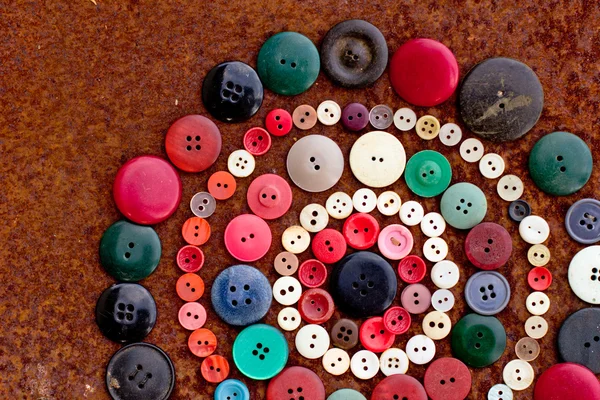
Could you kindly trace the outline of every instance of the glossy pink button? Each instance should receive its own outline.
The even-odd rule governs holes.
[[[392,260],[398,260],[407,256],[411,251],[413,247],[413,237],[410,231],[405,226],[397,224],[393,224],[386,227],[379,233],[378,240],[378,247],[382,255]]]
[[[127,218],[136,223],[147,225],[160,223],[172,215],[180,203],[182,192],[182,185],[178,174],[174,167],[164,159],[154,156],[140,156],[127,161],[118,171],[113,186],[113,197],[120,212]]]
[[[182,271],[189,273],[193,273],[198,271],[202,268],[204,261],[204,255],[200,248],[192,245],[186,245],[179,250],[177,254],[177,264]]]
[[[401,304],[410,314],[420,314],[425,312],[431,304],[431,293],[427,287],[419,283],[415,284],[412,284],[405,287],[401,294]]]
[[[307,287],[311,288],[315,288],[321,286],[325,282],[327,275],[327,269],[321,261],[313,259],[310,259],[303,262],[300,266],[298,270],[298,277],[301,283]]]
[[[251,128],[245,133],[243,141],[245,149],[250,153],[255,156],[259,156],[263,155],[270,149],[271,145],[271,137],[267,131],[262,128],[258,127]]]
[[[271,231],[267,223],[259,217],[251,214],[243,214],[236,217],[230,221],[226,228],[224,236],[225,245],[230,254],[235,258],[241,261],[247,262],[256,261],[265,255],[269,250],[272,240],[272,236]]]
[[[204,307],[199,303],[195,302],[188,302],[181,307],[178,314],[178,318],[180,323],[185,329],[190,330],[195,330],[201,328],[205,324],[207,317],[206,311]]]
[[[278,218],[284,215],[290,208],[292,201],[292,191],[287,181],[278,175],[272,174],[265,174],[254,179],[248,188],[247,193],[247,201],[250,208],[255,214],[264,219],[270,220]]]

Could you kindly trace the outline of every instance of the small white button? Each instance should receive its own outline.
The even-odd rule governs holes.
[[[283,276],[276,280],[273,286],[273,296],[276,301],[280,304],[287,306],[294,304],[298,301],[302,293],[302,288],[300,283],[295,277],[289,276]]]
[[[328,224],[329,220],[329,216],[325,207],[319,204],[314,203],[306,206],[302,209],[299,219],[302,226],[306,231],[315,233],[320,231],[326,228]]]
[[[455,146],[461,141],[462,137],[462,132],[461,128],[457,125],[453,123],[445,123],[440,129],[439,136],[440,140],[444,145],[449,146]]]
[[[323,356],[329,348],[330,340],[329,336],[326,330],[319,325],[310,324],[302,327],[296,334],[295,343],[296,348],[302,356],[308,359],[316,359]]]
[[[467,162],[472,163],[477,162],[483,157],[484,153],[484,147],[482,143],[477,139],[473,138],[469,138],[461,143],[459,152],[461,157]]]
[[[448,336],[450,332],[452,324],[450,319],[447,314],[439,311],[432,311],[427,314],[423,320],[422,325],[423,331],[427,336],[433,340],[439,340],[443,339]]]
[[[498,181],[497,188],[497,192],[503,200],[512,202],[518,199],[522,196],[524,190],[524,186],[522,180],[518,176],[514,175],[505,175]]]
[[[438,119],[430,115],[425,115],[418,119],[416,126],[416,131],[419,137],[425,140],[431,140],[438,136],[440,129],[440,124]]]
[[[544,242],[548,238],[550,233],[550,229],[548,224],[542,217],[531,215],[526,217],[520,222],[519,227],[519,233],[522,239],[526,242],[530,244],[540,244]]]
[[[379,370],[379,360],[376,354],[370,351],[366,350],[361,350],[356,353],[352,356],[350,367],[352,372],[357,378],[365,380],[373,378]]]
[[[526,300],[526,305],[527,309],[531,314],[536,315],[541,315],[545,314],[548,310],[550,306],[550,299],[545,293],[537,291],[539,292],[534,292],[529,295]]]
[[[446,223],[442,215],[438,213],[434,212],[430,212],[424,216],[421,222],[420,226],[423,233],[427,236],[432,238],[434,237],[438,237],[444,232],[446,227]]]
[[[479,170],[483,176],[489,179],[495,179],[499,177],[503,174],[505,167],[505,163],[503,159],[500,155],[493,153],[488,153],[481,158],[479,162]]]
[[[430,238],[424,243],[423,248],[423,253],[426,259],[432,262],[436,262],[444,260],[448,253],[448,246],[445,240],[441,238],[437,237],[438,238]]]
[[[377,204],[377,197],[375,193],[371,189],[365,188],[361,188],[354,193],[352,200],[354,207],[358,212],[369,213],[374,210]]]
[[[411,339],[409,339],[406,345],[406,353],[410,361],[415,364],[420,365],[425,364],[429,362],[434,358],[436,349],[435,348],[435,344],[432,339],[422,334],[413,336]]]
[[[503,379],[506,385],[512,389],[519,391],[528,388],[532,383],[534,379],[534,373],[533,369],[529,363],[525,361],[516,359],[509,362],[503,369]]]
[[[319,105],[317,109],[317,116],[319,121],[324,125],[330,126],[336,124],[340,120],[341,116],[341,109],[339,105],[335,102],[330,100],[326,100]]]
[[[420,224],[424,216],[424,210],[422,206],[418,202],[414,201],[409,201],[402,204],[400,210],[399,215],[402,223],[408,226],[414,226]]]
[[[442,261],[438,262],[432,267],[431,272],[431,278],[433,282],[438,288],[443,289],[449,289],[453,287],[458,283],[460,275],[459,269],[456,263],[447,259]]]
[[[309,247],[310,243],[310,235],[304,228],[300,226],[295,225],[287,228],[282,235],[282,244],[286,251],[288,251],[294,254],[298,254],[303,252]]]
[[[455,300],[454,296],[452,292],[446,289],[437,289],[433,294],[431,300],[432,305],[435,310],[443,312],[447,312],[451,310],[455,304]]]
[[[401,205],[401,201],[400,197],[396,192],[392,191],[387,191],[380,194],[377,200],[377,207],[381,214],[388,216],[391,216],[398,213],[400,209]]]
[[[488,392],[487,400],[513,400],[513,394],[511,389],[507,386],[503,384],[495,384]]]
[[[233,152],[229,155],[228,162],[228,169],[231,174],[236,177],[242,178],[243,177],[247,177],[252,174],[255,168],[255,160],[252,154],[245,150],[240,149]]]
[[[404,131],[408,131],[415,127],[417,121],[417,117],[415,112],[408,108],[401,108],[395,112],[394,117],[394,124],[399,130]]]
[[[569,284],[575,295],[585,302],[592,304],[600,304],[600,246],[596,245],[587,247],[579,251],[572,259],[569,265],[568,272],[568,278]]]
[[[338,376],[343,374],[349,369],[350,365],[350,358],[348,354],[345,350],[338,348],[330,348],[324,355],[322,359],[322,364],[325,370],[329,373],[333,375]]]
[[[409,365],[409,361],[407,356],[405,352],[398,348],[389,348],[383,352],[380,356],[380,369],[383,374],[387,376],[398,374],[404,374],[407,372]]]
[[[353,208],[352,198],[347,194],[343,192],[336,192],[329,196],[326,202],[326,209],[328,213],[332,218],[339,219],[344,219],[351,215]]]
[[[286,331],[294,331],[299,327],[301,322],[301,318],[300,314],[296,308],[290,307],[286,307],[281,310],[278,314],[278,324],[280,328]]]
[[[548,331],[548,323],[543,317],[539,316],[533,316],[528,318],[525,324],[525,330],[527,335],[532,338],[536,339],[540,339],[544,337]]]

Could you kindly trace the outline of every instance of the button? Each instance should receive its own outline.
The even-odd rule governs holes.
[[[528,283],[533,290],[540,291],[546,290],[550,286],[552,282],[552,276],[549,270],[543,267],[536,267],[531,269],[528,275]]]
[[[242,214],[232,219],[225,229],[224,238],[225,245],[230,254],[235,258],[241,261],[250,262],[255,261],[263,257],[268,251],[272,241],[272,237],[270,229],[267,223],[261,218],[251,214]]]
[[[133,343],[118,350],[111,358],[106,369],[106,382],[108,392],[113,399],[128,399],[135,400],[150,399],[165,400],[169,398],[175,385],[175,371],[173,363],[165,352],[156,346],[148,343]]]
[[[513,390],[518,391],[526,389],[533,383],[534,377],[534,370],[528,362],[521,360],[512,360],[503,368],[503,379],[506,385],[508,386]]]
[[[196,246],[202,245],[206,243],[210,237],[211,231],[210,226],[207,221],[202,218],[198,217],[192,217],[185,221],[182,227],[182,235],[184,239],[188,244]]]
[[[424,216],[421,222],[420,226],[423,233],[428,237],[439,237],[445,231],[446,225],[445,221],[441,215],[434,212],[430,212]]]
[[[408,226],[414,226],[420,224],[424,215],[424,210],[422,206],[418,202],[414,201],[409,201],[402,204],[399,215],[402,223]]]
[[[447,123],[442,125],[439,132],[439,136],[441,143],[447,146],[451,147],[457,145],[462,139],[462,132],[461,128],[457,125],[453,123]]]
[[[376,243],[380,231],[379,225],[376,219],[370,215],[365,213],[357,213],[350,216],[345,222],[343,226],[342,233],[348,245],[354,249],[363,250],[370,248]]]
[[[421,197],[433,197],[439,195],[449,186],[452,176],[452,170],[449,162],[443,155],[435,151],[429,150],[424,150],[413,155],[409,160],[406,166],[405,179],[408,186],[411,191]]]
[[[157,268],[161,255],[161,245],[159,237],[151,227],[138,225],[122,220],[111,225],[104,233],[101,240],[99,253],[100,261],[106,272],[119,281],[136,282],[149,276]]]
[[[206,218],[210,217],[214,212],[216,208],[216,202],[214,198],[210,193],[204,192],[200,192],[195,194],[192,198],[190,202],[190,208],[193,214],[197,216],[197,217]]]
[[[295,400],[311,399],[318,400],[325,400],[325,389],[319,376],[312,371],[306,368],[297,366],[287,368],[269,382],[266,394],[266,400],[273,400],[286,399]]]
[[[240,400],[250,400],[250,396],[249,391],[246,385],[242,382],[238,380],[234,379],[227,379],[218,385],[215,391],[214,400],[229,400],[233,399]]]
[[[419,137],[425,140],[431,140],[438,136],[440,129],[440,124],[438,120],[434,117],[430,115],[426,115],[421,117],[417,120],[416,127],[416,131]]]
[[[140,341],[148,335],[154,326],[156,319],[156,304],[150,292],[142,286],[134,283],[119,283],[109,287],[102,293],[97,302],[95,311],[96,317],[96,322],[102,333],[109,339],[119,343],[124,343]]]
[[[496,384],[488,391],[488,395],[487,400],[513,400],[513,394],[511,389],[507,386],[503,384]]]
[[[302,293],[302,288],[299,281],[295,278],[291,276],[285,276],[277,279],[273,286],[273,295],[276,301],[280,304],[288,306],[294,304],[299,300]]]
[[[413,248],[413,237],[410,231],[405,226],[398,224],[391,224],[384,228],[380,233],[378,237],[378,248],[382,255],[391,260],[398,260],[407,256]]]
[[[323,125],[330,126],[334,125],[340,120],[342,112],[340,106],[335,102],[331,100],[324,100],[317,108],[317,115],[318,119]]]
[[[449,357],[436,359],[427,369],[424,376],[424,386],[429,397],[433,400],[463,400],[467,398],[471,389],[472,379],[471,374],[467,366],[458,359]]]
[[[575,294],[582,300],[591,304],[600,304],[600,262],[598,257],[600,254],[600,246],[589,246],[579,251],[572,259],[569,265],[568,274],[569,285]]]
[[[538,356],[540,352],[540,345],[536,340],[529,337],[524,337],[519,340],[515,346],[515,352],[518,358],[525,361],[531,361],[535,360]]]
[[[337,390],[327,397],[327,400],[368,400],[361,393],[356,391],[352,389],[340,389]]]
[[[377,105],[371,109],[369,113],[369,120],[371,124],[374,128],[378,130],[382,130],[386,129],[392,125],[393,121],[393,110],[389,106],[385,105]]]
[[[341,348],[347,350],[352,348],[356,346],[358,342],[359,338],[359,330],[357,325],[352,320],[346,319],[339,319],[334,325],[331,330],[331,338],[333,345]]]
[[[497,192],[502,199],[506,201],[513,201],[517,200],[522,196],[524,189],[523,183],[521,179],[515,175],[505,175],[498,181],[497,188]]]
[[[504,276],[494,271],[482,271],[474,274],[470,277],[466,284],[464,292],[467,305],[477,313],[483,315],[494,315],[499,313],[507,306],[510,299],[511,292],[509,283]]]
[[[396,335],[385,329],[383,317],[371,317],[361,324],[359,333],[360,341],[363,347],[368,350],[376,353],[380,353],[389,348],[393,345]]]
[[[485,270],[495,270],[505,265],[508,261],[512,253],[512,240],[510,235],[506,229],[497,223],[485,222],[477,225],[469,232],[465,240],[464,246],[467,257],[472,264],[478,268]]]
[[[547,295],[542,292],[533,292],[526,298],[526,305],[527,309],[531,314],[536,315],[541,315],[545,314],[548,310],[550,306],[550,300]]]
[[[316,258],[323,263],[330,264],[334,264],[343,258],[346,252],[347,248],[346,240],[341,233],[333,229],[325,229],[314,236],[311,246],[312,251]]]
[[[427,400],[427,395],[424,388],[418,380],[408,375],[400,374],[396,374],[383,379],[377,385],[372,392],[371,400],[383,400],[396,399]]]
[[[310,324],[304,326],[297,332],[295,340],[296,350],[304,357],[308,359],[316,359],[322,357],[329,348],[330,341],[329,336],[324,328],[319,325]]]
[[[383,352],[380,356],[380,369],[382,373],[386,376],[394,375],[399,374],[404,374],[407,372],[409,365],[409,361],[407,356],[405,352],[398,348],[389,348]]]
[[[298,304],[298,309],[303,320],[312,324],[322,324],[328,321],[333,314],[335,308],[333,300],[331,296],[327,291],[317,288],[311,289],[304,292],[301,297]]]
[[[525,201],[520,199],[514,201],[510,203],[508,210],[509,216],[513,221],[517,222],[521,222],[527,216],[531,215],[531,206]]]
[[[380,314],[390,306],[396,295],[397,281],[393,268],[381,257],[371,252],[363,251],[350,254],[345,257],[335,266],[330,279],[330,292],[334,298],[336,305],[344,312],[356,317],[367,317]]]
[[[534,400],[553,400],[583,398],[592,400],[596,400],[600,399],[600,384],[593,373],[583,366],[571,363],[559,363],[549,368],[543,372],[537,380],[534,391]]]
[[[437,311],[432,311],[427,314],[423,320],[422,325],[423,331],[427,336],[433,340],[442,340],[450,334],[451,326],[451,320],[445,313]]]
[[[326,210],[330,216],[336,219],[344,219],[348,217],[353,211],[353,207],[352,198],[344,192],[336,192],[329,196],[326,202]]]
[[[271,147],[271,138],[268,132],[262,128],[258,127],[254,127],[247,130],[245,134],[243,140],[244,147],[248,152],[254,156],[260,156],[266,154]]]
[[[308,105],[301,105],[296,107],[292,115],[292,119],[295,126],[299,129],[304,130],[308,130],[312,128],[316,125],[317,119],[317,112],[312,106]]]
[[[179,323],[180,323],[182,327],[188,330],[194,330],[198,329],[202,327],[206,321],[207,317],[206,311],[202,305],[196,302],[188,302],[181,307],[178,314]]]
[[[600,360],[597,356],[600,346],[600,309],[596,308],[584,308],[572,314],[563,322],[558,335],[558,348],[560,356],[564,361],[577,363],[583,365],[591,370],[596,374],[600,373]]]
[[[240,372],[246,376],[254,380],[265,380],[273,377],[283,370],[288,360],[289,349],[287,341],[284,335],[279,330],[272,326],[264,324],[256,324],[247,327],[238,334],[233,344],[232,353],[234,363]]]
[[[448,260],[444,260],[436,263],[432,268],[431,273],[431,277],[432,281],[438,288],[443,289],[449,289],[455,286],[458,282],[460,275],[459,269],[457,265],[452,261]]]
[[[321,192],[329,189],[335,185],[340,179],[344,169],[344,157],[339,147],[333,140],[321,135],[309,135],[301,138],[290,148],[287,158],[287,171],[292,181],[299,187],[308,192]]]
[[[353,196],[352,200],[354,207],[358,212],[363,213],[369,213],[374,210],[377,204],[377,197],[375,193],[371,189],[365,188],[361,188],[356,191]]]
[[[526,242],[530,244],[540,244],[547,240],[549,236],[550,232],[548,223],[542,218],[538,216],[531,215],[526,217],[520,222],[519,227],[519,233],[522,239]]]
[[[452,95],[458,86],[459,70],[455,56],[445,45],[432,39],[425,38],[411,39],[402,45],[395,53],[391,60],[389,73],[392,86],[397,93],[406,101],[417,106],[431,107],[443,103]]]
[[[506,334],[503,326],[496,317],[478,315],[478,314],[471,313],[462,318],[454,327],[451,338],[452,351],[455,356],[466,364],[472,367],[479,368],[490,365],[497,361],[502,355],[506,347]]]
[[[248,188],[247,195],[247,201],[250,208],[258,217],[269,220],[276,219],[284,215],[290,208],[292,201],[292,191],[288,183],[280,176],[273,174],[264,174],[254,179]]]
[[[543,338],[546,334],[548,330],[548,324],[546,320],[542,317],[538,316],[529,317],[525,323],[525,328],[526,334],[530,337],[535,339],[539,339]]]
[[[217,383],[221,382],[227,378],[230,369],[228,361],[223,357],[219,355],[211,355],[203,360],[200,368],[202,376],[205,380],[211,383]]]
[[[386,132],[378,131],[372,131],[361,136],[356,140],[351,149],[350,154],[349,161],[352,172],[357,179],[366,186],[371,187],[379,188],[391,185],[399,179],[403,172],[406,164],[406,156],[404,148],[400,141],[394,136]]]
[[[206,357],[214,353],[217,346],[217,338],[213,332],[204,328],[195,330],[189,337],[188,340],[188,346],[191,352],[195,355],[199,357]]]
[[[450,186],[444,193],[441,199],[440,206],[441,213],[447,223],[451,226],[458,229],[469,229],[480,223],[486,215],[487,209],[487,201],[484,193],[476,186],[470,183],[462,182]]]
[[[286,276],[293,275],[298,268],[299,262],[297,256],[290,252],[284,251],[277,255],[274,261],[274,266],[276,271],[281,275]]]
[[[380,194],[377,200],[377,208],[381,214],[388,216],[392,216],[398,213],[400,209],[401,205],[401,200],[399,195],[393,191],[387,191]]]
[[[206,170],[215,163],[221,151],[222,141],[221,134],[217,126],[209,119],[200,115],[188,115],[179,119],[172,124],[168,130],[165,139],[165,148],[167,155],[172,163],[180,169],[187,172],[200,172]]]
[[[499,177],[503,174],[505,167],[505,163],[502,157],[497,154],[493,153],[488,153],[481,158],[479,162],[479,170],[483,176],[489,179],[495,179]]]
[[[410,327],[411,323],[411,318],[409,312],[403,308],[398,306],[395,306],[388,309],[385,313],[383,317],[383,322],[385,330],[393,334],[398,335],[402,334],[408,331]]]
[[[151,225],[159,223],[167,219],[175,212],[181,200],[182,186],[179,176],[174,167],[164,159],[153,156],[140,156],[130,160],[118,169],[113,186],[113,195],[117,208],[126,218],[138,224]]]
[[[211,293],[211,299],[214,311],[223,321],[231,325],[238,326],[246,326],[257,322],[265,316],[271,305],[272,292],[270,284],[266,277],[258,269],[245,265],[234,265],[223,270],[216,278],[213,282]]]
[[[341,122],[345,128],[351,131],[357,132],[363,129],[368,125],[369,121],[369,110],[363,105],[359,103],[350,103],[344,107],[342,113]]]
[[[427,287],[419,283],[406,286],[401,293],[401,304],[410,314],[420,314],[425,312],[431,304],[431,293]]]
[[[431,302],[434,309],[441,312],[447,312],[451,310],[455,304],[455,300],[454,296],[450,290],[444,289],[437,289],[432,295]]]
[[[186,245],[179,250],[177,254],[177,263],[180,269],[185,272],[195,272],[199,271],[202,267],[204,263],[204,255],[202,251],[197,246]]]
[[[415,127],[417,121],[417,117],[415,112],[409,108],[399,108],[394,115],[394,126],[401,131],[408,131]]]
[[[537,75],[526,65],[514,59],[499,57],[486,60],[474,66],[463,80],[458,97],[458,101],[462,119],[469,130],[486,139],[498,142],[513,141],[525,135],[535,124],[541,115],[544,99],[543,90]]]
[[[366,350],[360,350],[352,356],[350,366],[351,370],[355,377],[363,380],[367,380],[372,378],[376,375],[379,370],[379,360],[376,354],[370,351]]]
[[[209,193],[217,200],[225,200],[233,196],[236,188],[236,183],[235,179],[232,174],[226,171],[218,171],[211,175],[209,179],[207,184]]]
[[[406,344],[406,353],[410,361],[415,364],[420,365],[427,364],[434,358],[436,349],[433,340],[426,336],[421,334],[412,337]]]
[[[201,298],[204,292],[205,287],[204,282],[201,277],[196,274],[192,273],[186,273],[179,278],[176,284],[176,291],[179,297],[183,300],[187,302],[192,302],[197,300]]]
[[[236,150],[229,155],[228,160],[228,169],[231,174],[236,177],[241,178],[250,176],[253,172],[255,168],[255,160],[253,156],[248,151],[239,149],[241,150]]]
[[[470,163],[474,163],[480,161],[484,154],[484,147],[482,143],[477,139],[473,138],[469,138],[461,143],[459,150],[460,155],[466,162]]]
[[[398,266],[398,273],[400,278],[405,282],[410,284],[419,282],[425,277],[427,270],[425,263],[421,258],[415,255],[409,255],[401,260]]]
[[[281,310],[278,314],[277,321],[280,328],[286,331],[293,331],[297,329],[300,325],[301,321],[301,316],[298,310],[292,307],[286,307]]]
[[[577,201],[569,208],[565,217],[565,225],[570,237],[577,242],[584,244],[592,244],[600,241],[600,201],[588,198]]]
[[[347,352],[341,349],[337,348],[330,348],[324,355],[322,359],[322,364],[324,369],[329,373],[335,376],[343,375],[350,367],[350,358]]]
[[[326,228],[329,221],[329,217],[327,212],[325,208],[319,204],[315,203],[305,206],[301,211],[299,219],[302,226],[305,229],[309,232],[315,233],[320,231]]]
[[[430,238],[424,243],[423,248],[423,252],[426,259],[432,262],[438,262],[442,260],[447,256],[448,252],[448,246],[444,239],[438,237],[436,238]]]
[[[270,111],[267,115],[265,119],[265,125],[268,132],[273,135],[279,137],[287,135],[291,131],[292,127],[292,116],[286,110],[282,109],[275,109]]]
[[[363,88],[375,82],[383,73],[387,65],[388,57],[388,50],[385,38],[378,28],[363,20],[353,19],[340,22],[329,30],[323,39],[321,46],[321,60],[324,71],[335,84],[347,88]]]
[[[310,235],[305,229],[300,226],[295,225],[287,228],[282,235],[282,244],[285,249],[290,252],[295,254],[299,254],[305,251],[309,247],[310,243]]]

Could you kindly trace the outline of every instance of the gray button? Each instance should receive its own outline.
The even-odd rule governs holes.
[[[393,122],[393,116],[394,114],[391,108],[386,105],[377,105],[372,108],[369,114],[369,119],[372,126],[377,129],[387,129]]]
[[[466,302],[471,309],[477,313],[483,315],[494,315],[502,311],[508,304],[510,297],[510,287],[505,277],[494,271],[482,271],[471,276],[467,282],[464,290]]]
[[[211,216],[214,212],[216,208],[216,201],[213,196],[209,193],[205,192],[200,192],[195,194],[192,198],[190,202],[190,207],[193,214],[199,217],[206,218]]]
[[[565,219],[565,223],[567,231],[573,240],[583,244],[592,244],[600,241],[600,201],[588,198],[577,201],[568,209]]]
[[[510,203],[508,210],[509,215],[512,220],[516,222],[520,222],[527,216],[531,215],[531,208],[529,204],[523,200],[519,199]]]

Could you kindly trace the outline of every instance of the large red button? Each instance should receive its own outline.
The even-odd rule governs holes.
[[[136,223],[147,225],[160,223],[172,215],[180,203],[182,191],[182,185],[178,174],[174,167],[165,160],[154,156],[139,156],[128,161],[118,171],[113,186],[113,197],[120,212],[127,218]]]
[[[247,201],[250,208],[255,214],[262,218],[269,220],[278,218],[285,214],[290,208],[292,201],[292,191],[287,181],[278,175],[272,174],[265,174],[254,179],[248,188],[247,193]]]
[[[198,247],[190,245],[186,245],[179,250],[177,254],[177,264],[182,271],[190,273],[196,272],[202,268],[204,261],[204,255],[202,251]]]
[[[301,297],[298,304],[298,309],[302,319],[311,324],[322,324],[328,321],[333,314],[335,309],[334,302],[330,294],[326,290],[316,288],[314,289],[310,289],[304,292]]]
[[[423,259],[415,255],[410,255],[400,261],[398,267],[398,272],[401,279],[405,282],[410,284],[419,282],[423,279],[426,274],[426,265]]]
[[[232,256],[240,261],[249,262],[258,260],[268,252],[272,241],[272,236],[271,231],[267,223],[261,218],[251,214],[243,214],[230,221],[226,228],[224,235],[224,241],[227,249]]]
[[[365,213],[356,213],[347,218],[343,226],[342,233],[348,245],[353,248],[359,250],[364,250],[370,248],[376,243],[380,230],[379,225],[376,219],[370,215]]]
[[[325,282],[327,275],[327,269],[323,263],[318,260],[310,259],[303,262],[300,266],[298,270],[298,276],[301,283],[307,287],[311,288],[315,288],[321,286]]]
[[[283,136],[289,133],[292,127],[292,116],[286,110],[280,109],[274,109],[267,114],[265,124],[268,132],[275,136]]]
[[[217,159],[220,153],[222,142],[220,132],[218,128],[212,121],[205,117],[198,115],[188,115],[179,119],[172,124],[167,133],[165,140],[165,146],[167,154],[172,163],[182,170],[189,172],[199,172],[208,169]]]
[[[571,363],[559,363],[544,371],[538,379],[534,391],[534,400],[564,400],[571,399],[600,400],[600,384],[594,373],[582,365]]]
[[[245,133],[243,141],[245,149],[250,153],[255,156],[259,156],[263,155],[270,149],[271,145],[271,138],[268,132],[262,128],[258,127],[255,127],[250,129]]]
[[[266,396],[267,400],[325,400],[325,388],[320,378],[312,371],[306,368],[298,366],[294,366],[285,369],[279,374],[272,379],[269,383]]]
[[[402,400],[406,399],[415,400],[427,400],[427,395],[424,388],[419,381],[409,375],[401,374],[395,374],[383,379],[375,388],[372,393],[370,400],[386,400],[395,399]]]
[[[396,336],[385,328],[382,317],[373,317],[368,319],[361,325],[359,333],[360,342],[366,349],[376,353],[382,352],[389,348],[393,345]]]
[[[465,252],[470,262],[475,266],[484,270],[495,270],[506,264],[510,257],[512,252],[512,240],[510,235],[505,228],[495,223],[485,222],[477,225],[469,232],[465,240]]]
[[[403,308],[398,306],[395,306],[388,309],[385,313],[383,317],[383,323],[386,330],[393,334],[398,335],[407,332],[410,327],[411,323],[411,317],[408,311]]]
[[[313,253],[317,259],[326,264],[332,264],[337,262],[343,258],[346,252],[347,248],[346,240],[342,234],[336,230],[328,228],[321,231],[314,236],[311,244]]]
[[[390,65],[390,78],[393,88],[403,99],[412,104],[419,106],[432,107],[445,101],[453,94],[457,87],[459,79],[459,68],[454,54],[443,44],[435,40],[424,38],[409,40],[399,48],[392,57]]]
[[[467,366],[458,359],[448,357],[438,359],[431,363],[425,373],[424,380],[424,386],[427,393],[431,400],[462,400],[467,397],[471,389],[471,375]]]
[[[544,267],[536,267],[531,269],[528,275],[528,283],[533,290],[539,291],[543,291],[547,289],[551,285],[552,281],[552,275],[550,271]]]

